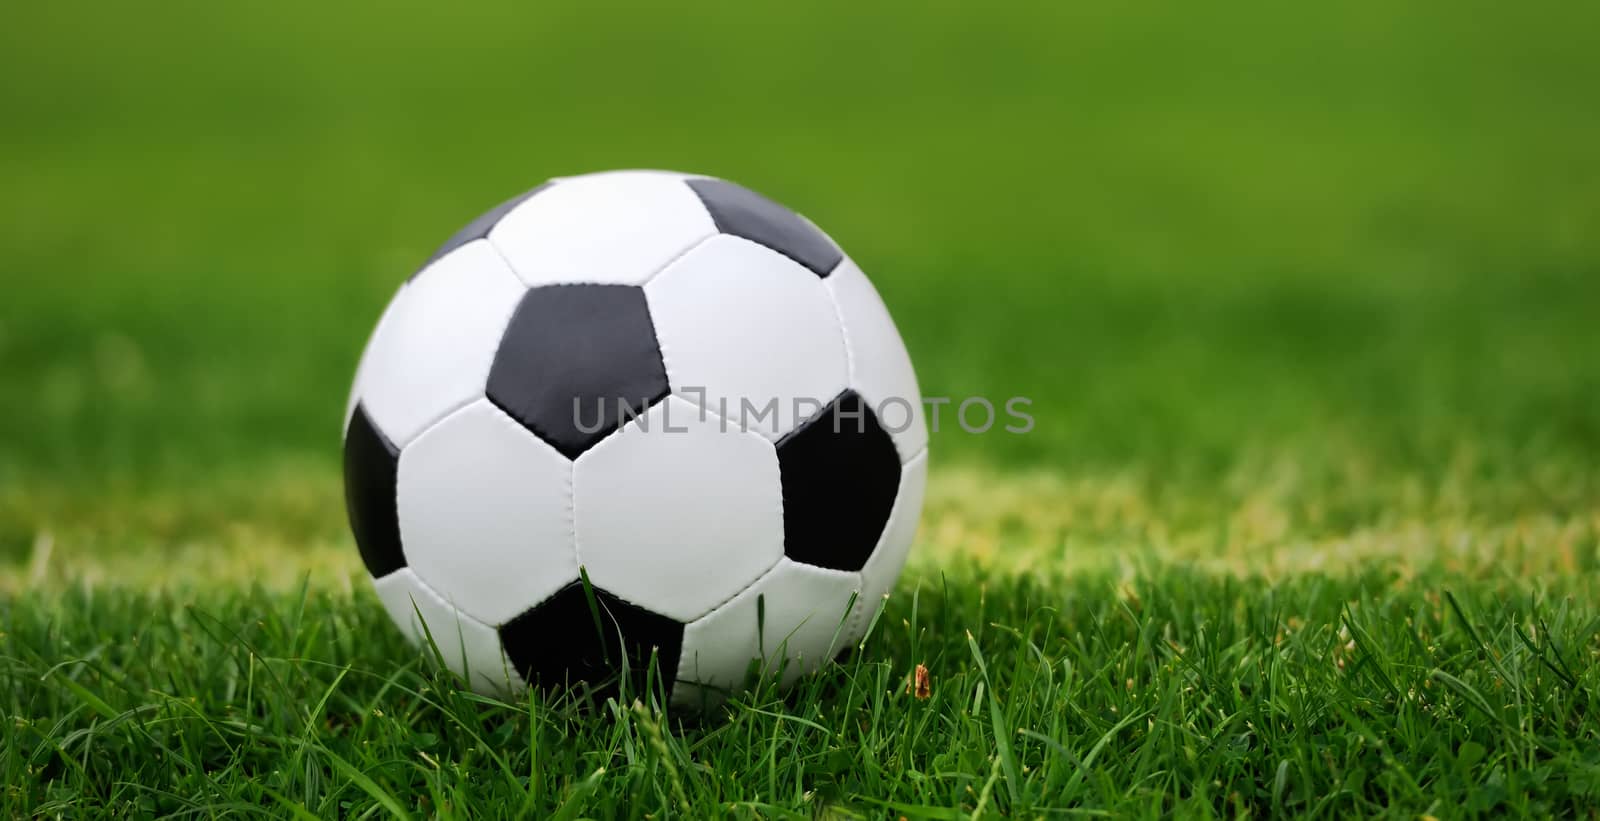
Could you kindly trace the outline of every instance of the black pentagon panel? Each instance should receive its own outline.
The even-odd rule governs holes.
[[[410,278],[414,279],[417,274],[437,260],[459,247],[469,242],[486,237],[502,217],[518,205],[542,191],[554,185],[554,181],[548,181],[536,187],[504,202],[483,213],[458,231],[436,250]]]
[[[791,210],[755,192],[738,185],[718,179],[691,179],[686,182],[700,199],[711,215],[719,231],[755,242],[785,255],[823,277],[831,273],[843,258],[842,251],[823,233]]]
[[[642,693],[649,682],[659,682],[669,696],[683,643],[683,624],[632,604],[606,591],[579,582],[567,586],[542,603],[517,616],[499,628],[502,644],[515,669],[526,681],[546,687],[585,683],[605,693],[615,693],[626,664],[630,693]],[[652,676],[649,665],[654,653],[658,668]]]
[[[667,396],[670,388],[644,292],[637,286],[580,284],[542,286],[528,290],[515,310],[491,366],[486,393],[492,402],[567,457],[574,458],[617,428]]]
[[[347,507],[351,528],[365,566],[374,578],[380,578],[406,565],[399,534],[396,488],[398,450],[375,426],[362,406],[358,404],[351,418],[344,440],[344,481]]]
[[[871,408],[853,391],[845,391],[826,408],[780,440],[777,447],[782,485],[786,556],[795,561],[838,570],[859,571],[871,555],[888,520],[897,495],[901,474],[900,459],[890,436],[883,430]]]

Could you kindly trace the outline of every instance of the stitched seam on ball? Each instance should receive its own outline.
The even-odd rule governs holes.
[[[927,447],[923,446],[912,458],[902,465],[902,484],[897,489],[895,503],[891,510],[890,519],[885,525],[883,533],[880,537],[880,543],[876,546],[861,570],[864,585],[866,583],[866,568],[879,554],[879,549],[882,545],[882,540],[899,520],[895,516],[904,512],[902,505],[906,500],[903,481],[906,468],[918,459],[923,458],[927,451]],[[926,473],[924,472],[923,483],[924,487],[922,500],[925,505],[926,493]],[[920,516],[923,508],[919,504],[918,515],[918,524],[920,524]],[[908,557],[912,545],[908,544],[905,550]],[[915,529],[913,529],[913,539],[915,536]],[[898,581],[898,571],[896,575]]]
[[[909,560],[910,548],[914,546],[914,542],[906,546],[906,560],[903,560],[901,569],[897,570],[895,580],[888,585],[879,599],[878,606],[885,606],[888,598],[903,571],[905,561]],[[855,623],[852,628],[852,632],[858,629],[864,633],[868,625],[861,622],[869,618],[867,612],[868,608],[859,608],[852,616]],[[885,535],[895,521],[894,514],[904,512],[897,507],[906,497],[897,489],[896,509],[891,512],[891,522],[886,524]],[[902,471],[917,459],[925,457],[929,447],[925,445],[902,465]],[[867,567],[865,564],[860,572],[864,589],[869,583],[866,573]],[[856,645],[866,637],[863,635],[854,635],[851,645]],[[868,566],[877,555],[880,544],[867,559]],[[924,501],[926,490],[926,476],[924,476]],[[922,512],[920,506],[918,512],[919,519]],[[916,534],[913,529],[913,541]],[[862,603],[858,599],[858,606]]]
[[[397,459],[406,448],[418,441],[424,436],[452,417],[481,401],[488,401],[486,395],[477,395],[453,404],[433,418],[428,421],[403,443],[396,445],[396,453]]]
[[[536,285],[530,284],[522,273],[514,266],[499,247],[486,235],[482,240],[488,242],[496,253],[504,262],[525,289],[570,285],[609,285],[623,287],[642,287],[668,268],[713,238],[723,235],[719,232],[714,231],[701,237],[671,257],[664,263],[648,273],[645,278],[637,282],[625,282],[578,279],[547,282]]]
[[[464,611],[449,598],[444,595],[428,582],[417,569],[412,568],[412,575],[417,585],[439,602],[455,612],[459,618],[472,622],[489,630],[493,630],[494,626]]]
[[[527,685],[510,664],[509,658],[500,642],[497,628],[466,612],[428,583],[416,569],[411,568],[413,581],[424,592],[456,614],[457,620],[468,621],[495,634],[497,648],[506,682],[523,686]],[[468,653],[466,637],[461,624],[456,626],[456,635],[461,644],[461,659],[463,666],[467,666],[466,660]],[[485,675],[484,671],[468,670],[468,674],[461,677],[471,686],[471,675]],[[427,637],[419,631],[418,638],[419,645]],[[421,618],[420,606],[413,615]],[[428,631],[434,633],[434,628],[430,624]],[[408,596],[415,608],[415,599]]]
[[[456,616],[456,623],[452,626],[457,639],[461,646],[461,658],[451,659],[445,652],[445,648],[438,648],[438,654],[444,659],[446,664],[456,661],[467,671],[467,675],[462,675],[462,679],[472,680],[470,667],[467,663],[467,637],[465,620],[491,631],[494,629],[460,608],[449,599],[445,599],[415,568],[411,568],[411,577],[418,588]],[[422,614],[422,608],[414,597],[408,597],[414,610],[411,616],[416,616],[422,624],[418,624],[418,648],[432,635],[434,639],[434,645],[438,645],[440,632],[445,628],[445,624],[429,624]]]
[[[489,232],[486,232],[482,238],[481,238],[500,259],[515,278],[523,285],[525,289],[529,287],[526,277],[522,274],[498,245],[492,239]]]
[[[849,330],[837,295],[834,289],[827,281],[819,280],[827,294],[830,305],[833,309],[845,350],[847,369],[847,386],[853,389],[856,385],[857,370],[854,347],[851,342]],[[843,259],[834,270],[835,274],[844,263]]]
[[[457,618],[471,622],[492,631],[496,629],[494,625],[468,612],[428,582],[423,576],[420,569],[412,567],[412,576],[418,586],[422,588],[438,602],[456,614]],[[459,637],[464,639],[464,635]]]
[[[400,477],[401,461],[407,448],[452,417],[464,411],[479,401],[484,401],[483,397],[474,397],[451,408],[435,419],[429,422],[403,445],[395,446],[395,486],[394,497],[396,534],[399,538],[402,558],[406,560],[401,569],[411,569],[413,577],[431,593],[462,616],[487,626],[486,622],[462,610],[427,583],[406,553],[405,540],[400,512]]]
[[[528,289],[526,284],[510,265],[509,261],[500,255],[512,277],[522,288],[522,293],[512,300],[501,321],[501,328],[487,359],[489,366],[484,375],[478,394],[452,406],[420,427],[405,443],[397,444],[397,448],[401,450],[446,419],[481,399],[488,399],[487,390],[488,382],[511,321]],[[489,242],[486,236],[483,241]],[[492,249],[494,243],[489,243]],[[498,256],[498,249],[494,249]],[[495,404],[491,398],[490,403]]]
[[[848,324],[844,317],[838,294],[832,285],[832,273],[830,278],[824,282],[830,301],[834,308],[846,351],[849,389],[855,390],[869,406],[872,398],[862,394],[856,382],[858,371],[855,348],[852,343]],[[901,459],[901,466],[908,464],[928,449],[925,441],[917,451]],[[832,272],[837,273],[850,258],[844,257]],[[899,442],[896,435],[890,435],[895,444],[897,455],[899,452]],[[875,397],[882,404],[892,397]],[[910,412],[913,422],[916,417],[915,404]],[[900,397],[909,402],[911,397]]]
[[[357,363],[356,370],[352,378],[351,394],[348,400],[341,430],[341,442],[348,431],[349,425],[355,410],[361,403],[364,398],[365,370],[372,350],[391,317],[394,306],[409,285],[409,281],[402,283],[386,305],[364,347]]]
[[[716,611],[758,583],[781,564],[787,556],[780,554],[774,562],[762,570],[755,578],[735,592],[698,615],[684,622],[685,625],[693,623]],[[609,590],[612,595],[623,601],[646,610],[652,610],[647,604],[636,601]],[[744,431],[737,431],[730,429],[730,432],[736,432],[770,444],[764,437]],[[782,493],[778,494],[777,519],[782,521]],[[707,409],[707,413],[720,419],[723,417]],[[574,524],[574,544],[577,544],[576,529]],[[595,587],[604,587],[596,583]]]
[[[696,618],[703,618],[719,609],[753,587],[768,575],[776,571],[786,557],[783,551],[786,541],[786,533],[780,531],[780,556],[746,585]],[[784,500],[782,490],[781,466],[777,478],[778,493],[776,493],[775,518],[782,530],[784,519]],[[702,406],[702,412],[719,419],[719,431],[727,422],[727,417]],[[752,433],[741,429],[736,432],[742,435],[748,435],[770,445],[770,441],[758,433]],[[773,458],[776,463],[776,449],[773,445]]]
[[[667,383],[667,395],[658,401],[657,404],[665,403],[678,394],[673,385],[673,377],[668,355],[668,349],[659,332],[649,307],[648,293],[646,296],[647,316],[650,320],[653,334],[655,338],[657,351]],[[648,413],[649,407],[643,412]]]
[[[787,557],[780,555],[773,563],[765,568],[751,581],[729,596],[692,618],[682,622],[686,627],[697,622],[720,609],[759,583],[769,575],[775,572]],[[657,612],[648,605],[619,594],[597,583],[595,587],[606,590],[609,594],[630,605],[651,612]]]
[[[675,254],[662,264],[649,273],[644,279],[636,284],[640,287],[645,286],[666,270],[712,239],[723,235],[720,231],[716,230],[713,222],[713,231],[699,238]]]
[[[644,301],[645,313],[645,320],[650,324],[650,333],[661,369],[661,373],[665,384],[665,391],[659,396],[651,397],[648,403],[641,410],[640,415],[647,413],[652,406],[662,403],[673,395],[671,372],[668,369],[665,349],[658,326],[652,311],[648,293],[640,285],[640,298]]]
[[[693,624],[723,608],[743,594],[777,571],[787,557],[781,555],[772,563],[747,584],[731,595],[711,607],[687,623]]]
[[[722,414],[706,405],[693,402],[677,393],[673,393],[672,396],[677,396],[709,417],[706,421],[717,420],[719,433],[735,433],[749,437],[776,447],[773,442],[758,431],[751,431],[732,424],[731,418]]]
[[[887,607],[887,602],[890,591],[885,591],[874,604],[868,602],[859,594],[853,611],[849,618],[850,622],[847,633],[840,638],[847,639],[845,647],[859,647],[866,637],[865,632],[870,623],[869,619],[877,614],[878,608]],[[866,587],[865,580],[862,588]]]
[[[581,580],[583,567],[576,523],[575,486],[576,460],[569,465],[564,478],[566,525],[572,551],[572,557],[574,564],[574,574]]]

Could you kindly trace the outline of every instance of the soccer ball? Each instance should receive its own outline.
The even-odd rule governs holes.
[[[391,617],[413,641],[435,645],[446,664],[479,692],[506,694],[529,685],[617,687],[654,667],[673,704],[703,703],[741,685],[753,669],[789,683],[860,639],[905,562],[923,501],[927,439],[921,400],[908,354],[879,296],[857,265],[807,219],[751,191],[720,179],[663,172],[625,171],[554,179],[483,214],[448,240],[401,288],[382,316],[358,366],[344,431],[345,496],[359,552]]]

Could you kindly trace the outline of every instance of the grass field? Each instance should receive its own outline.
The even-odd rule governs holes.
[[[584,6],[456,8],[409,2],[374,10],[303,3],[17,8],[0,31],[0,432],[0,816],[408,817],[1036,817],[1068,814],[1594,815],[1600,792],[1600,112],[1594,101],[1600,13],[1582,4],[1425,3],[1088,8],[1048,3]],[[685,724],[626,699],[596,715],[559,702],[496,703],[460,692],[405,645],[364,585],[343,518],[337,467],[339,418],[358,349],[392,290],[442,237],[486,206],[545,177],[613,167],[674,167],[733,178],[796,206],[829,230],[873,276],[907,338],[926,394],[1033,397],[1034,433],[935,436],[929,504],[911,567],[862,648],[791,693],[753,692],[715,720]],[[928,699],[905,692],[918,663],[932,674]]]

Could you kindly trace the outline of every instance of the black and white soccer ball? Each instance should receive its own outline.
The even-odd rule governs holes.
[[[881,299],[860,268],[808,220],[751,191],[720,179],[663,172],[623,171],[555,179],[489,211],[450,238],[398,292],[380,319],[357,370],[344,435],[345,487],[352,529],[379,596],[393,619],[413,641],[429,635],[448,665],[478,691],[504,694],[532,683],[615,682],[655,660],[674,702],[683,703],[738,686],[756,661],[788,683],[858,640],[906,562],[925,488],[927,436],[917,384],[905,347]]]

